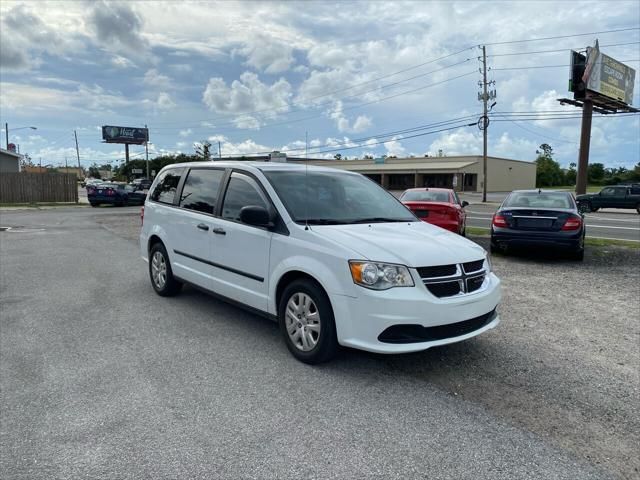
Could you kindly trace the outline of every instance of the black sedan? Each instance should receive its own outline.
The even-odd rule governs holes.
[[[96,207],[102,204],[112,204],[116,206],[137,205],[143,205],[146,198],[146,194],[137,190],[134,186],[114,183],[104,183],[97,185],[87,187],[87,197],[92,207]]]
[[[567,251],[575,260],[582,260],[584,256],[585,225],[583,216],[579,211],[573,196],[567,192],[538,190],[523,190],[511,192],[493,216],[491,228],[491,252],[503,251],[513,247],[542,247]]]

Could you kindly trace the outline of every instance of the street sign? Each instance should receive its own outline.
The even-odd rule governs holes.
[[[143,173],[143,169],[140,169],[136,168],[131,170],[133,174],[141,174]]]
[[[153,171],[152,169],[151,174],[152,177],[156,175],[156,171],[154,169]]]

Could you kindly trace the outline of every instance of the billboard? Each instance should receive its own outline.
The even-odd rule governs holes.
[[[597,40],[594,48],[588,48],[587,53],[587,60],[584,73],[582,79],[585,85],[586,89],[604,96],[624,103],[630,105],[632,102],[635,78],[635,70],[600,52]]]
[[[111,126],[102,126],[102,138],[107,143],[134,144],[142,145],[148,142],[149,137],[147,128],[146,128]]]

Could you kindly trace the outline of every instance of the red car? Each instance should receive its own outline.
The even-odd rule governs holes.
[[[469,204],[465,201],[461,202],[456,193],[452,189],[434,188],[415,188],[404,191],[399,199],[405,205],[421,220],[459,234],[464,236],[466,228],[466,213],[463,208]]]

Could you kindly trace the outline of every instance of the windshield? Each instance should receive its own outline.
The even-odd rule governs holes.
[[[306,221],[312,224],[331,224],[401,222],[409,222],[418,221],[414,215],[394,197],[378,185],[363,176],[339,172],[301,171],[264,171],[265,175],[275,190],[293,220],[300,224]]]
[[[450,202],[449,193],[444,191],[415,190],[411,190],[403,193],[400,199],[403,201],[410,201],[433,202]]]
[[[574,207],[570,194],[562,192],[513,192],[506,200],[503,207],[516,207],[549,208],[559,208],[570,209]]]

